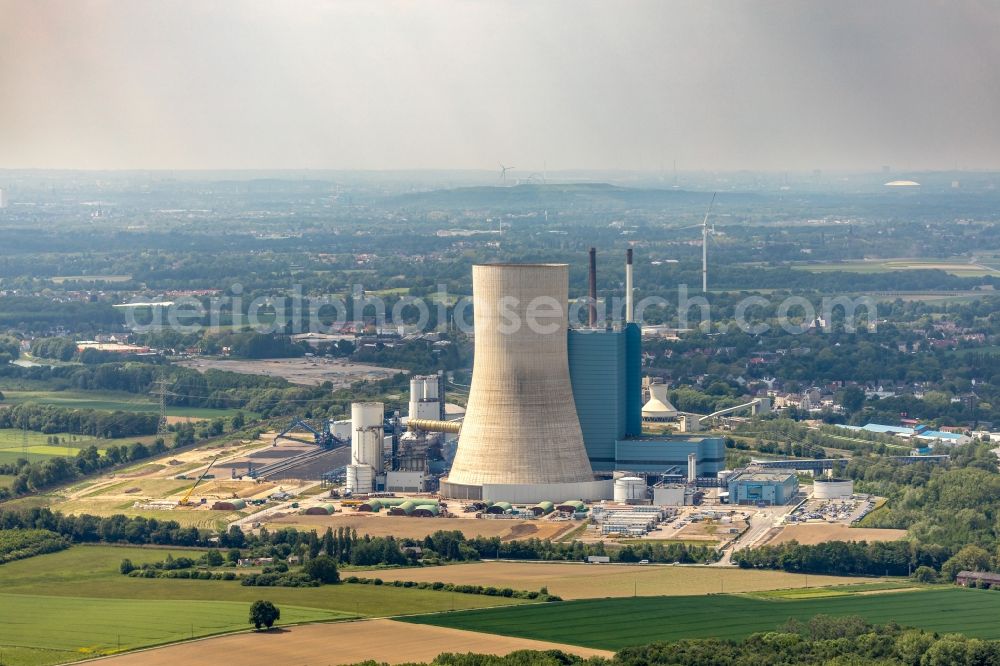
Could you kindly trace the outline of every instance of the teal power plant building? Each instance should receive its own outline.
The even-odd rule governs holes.
[[[571,386],[585,446],[592,469],[597,474],[625,471],[646,476],[651,482],[656,475],[671,474],[686,476],[690,453],[695,455],[698,477],[714,477],[725,467],[725,445],[722,437],[690,435],[643,435],[643,425],[641,328],[634,320],[632,273],[633,252],[627,249],[625,324],[600,328],[596,327],[596,250],[590,249],[590,326],[568,329],[568,355]]]

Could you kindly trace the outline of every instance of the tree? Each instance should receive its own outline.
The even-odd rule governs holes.
[[[934,583],[937,579],[937,572],[932,568],[928,566],[920,566],[913,572],[912,576],[915,581],[923,583]]]
[[[849,386],[840,391],[840,402],[844,409],[849,413],[853,413],[858,411],[863,407],[865,400],[865,395],[863,390],[856,386]]]
[[[335,584],[339,582],[339,573],[336,561],[333,557],[326,555],[320,555],[309,560],[303,567],[303,571],[312,578],[325,584]]]
[[[120,573],[126,575],[132,571],[136,568],[131,560],[126,558],[121,561],[120,566]]]
[[[260,630],[262,626],[270,629],[276,621],[280,619],[280,610],[272,602],[265,600],[257,600],[251,604],[249,618],[249,622],[253,624],[256,630]]]

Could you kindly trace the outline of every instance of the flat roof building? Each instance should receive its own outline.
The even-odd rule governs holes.
[[[732,476],[728,482],[730,502],[734,504],[750,504],[783,505],[789,503],[798,493],[798,477],[793,473],[781,471],[770,471],[748,470]]]

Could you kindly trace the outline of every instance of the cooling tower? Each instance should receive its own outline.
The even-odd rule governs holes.
[[[586,453],[569,378],[567,344],[568,266],[559,264],[525,265],[474,265],[473,270],[475,354],[469,401],[449,479],[442,480],[442,494],[460,498],[517,501],[563,501],[568,498],[597,499],[611,492],[610,482],[595,481]]]

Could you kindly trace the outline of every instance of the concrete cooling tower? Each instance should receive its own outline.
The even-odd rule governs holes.
[[[467,410],[451,472],[441,483],[441,494],[453,498],[531,502],[610,498],[613,491],[611,481],[595,481],[584,445],[570,381],[567,352],[568,267],[563,264],[516,265],[498,264],[473,266],[475,353],[472,382]]]

